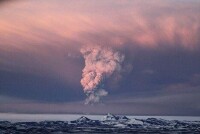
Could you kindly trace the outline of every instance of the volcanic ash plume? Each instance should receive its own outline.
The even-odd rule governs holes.
[[[81,82],[84,91],[87,96],[87,98],[85,102],[85,104],[91,104],[99,102],[101,97],[105,96],[109,93],[104,89],[104,85],[105,79],[111,77],[112,74],[114,73],[118,73],[120,72],[122,68],[121,65],[124,60],[124,55],[120,54],[120,53],[115,51],[110,48],[100,47],[101,46],[96,46],[94,47],[90,47],[81,49],[81,53],[82,53],[85,60],[85,66],[83,70]]]

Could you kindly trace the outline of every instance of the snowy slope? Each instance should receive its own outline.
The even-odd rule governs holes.
[[[200,133],[200,121],[188,121],[172,120],[168,120],[160,118],[149,118],[145,119],[129,118],[125,116],[121,116],[110,114],[106,114],[103,118],[98,120],[94,119],[91,119],[85,116],[82,116],[77,119],[70,121],[52,121],[30,122],[13,122],[13,123],[6,121],[0,121],[0,134],[14,133],[27,134],[32,134],[39,133],[43,134],[72,133],[170,133],[195,133]]]

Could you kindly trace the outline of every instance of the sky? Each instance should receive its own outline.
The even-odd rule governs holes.
[[[149,1],[143,0],[103,0],[99,1],[95,0],[45,0],[41,1],[37,0],[2,0],[0,3],[0,112],[27,113],[69,113],[102,114],[109,113],[120,114],[143,115],[177,115],[200,116],[200,36],[200,1],[196,0],[153,0]],[[88,68],[96,73],[99,70],[103,71],[103,77],[100,81],[106,93],[95,100],[99,101],[92,104],[86,105],[85,101],[88,97],[85,91],[89,89],[96,92],[96,89],[86,88],[81,80],[84,78]],[[88,59],[86,50],[99,51],[106,62],[117,61],[118,58],[123,57],[119,62],[111,64],[96,65],[92,56]],[[111,55],[117,55],[116,59],[108,58]],[[110,70],[106,67],[113,67],[114,64],[116,66]]]

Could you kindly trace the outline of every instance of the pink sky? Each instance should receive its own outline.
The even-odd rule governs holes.
[[[185,87],[197,90],[200,86],[191,80],[195,76],[199,76],[200,72],[199,70],[200,30],[200,1],[196,0],[106,0],[42,0],[15,0],[1,3],[0,4],[0,75],[4,76],[2,80],[3,84],[9,87],[12,83],[5,84],[9,75],[19,75],[17,78],[26,74],[31,78],[36,76],[42,79],[46,78],[56,80],[65,85],[70,90],[78,94],[82,93],[80,81],[84,64],[84,59],[79,49],[96,45],[107,46],[125,55],[123,66],[125,68],[121,79],[126,87],[120,90],[120,82],[116,83],[114,78],[108,85],[109,89],[115,92],[119,91],[118,97],[126,94],[124,98],[135,91],[135,86],[140,85],[142,90],[145,87],[144,91],[148,91],[149,86],[142,83],[154,84],[158,87],[168,91],[173,89]],[[12,98],[8,89],[0,89],[6,94],[5,98]],[[12,104],[3,103],[4,110],[8,105],[12,108]],[[14,93],[14,96],[23,89],[19,89]],[[200,79],[195,77],[195,82]],[[193,95],[198,99],[198,94]],[[162,84],[162,80],[167,82]],[[129,104],[126,104],[128,110]],[[19,83],[16,78],[15,82]],[[162,85],[156,85],[157,83]]]

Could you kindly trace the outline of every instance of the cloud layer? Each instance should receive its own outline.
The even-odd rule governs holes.
[[[138,1],[126,0],[117,0],[85,1],[79,0],[75,1],[67,0],[48,0],[41,1],[27,0],[20,0],[0,3],[0,73],[1,77],[0,82],[0,90],[3,98],[10,97],[41,102],[60,102],[83,101],[84,96],[80,82],[82,74],[82,70],[85,66],[85,62],[80,49],[85,47],[94,48],[94,44],[100,44],[103,48],[108,47],[117,52],[125,55],[120,76],[116,74],[112,77],[108,77],[105,86],[109,93],[106,103],[122,96],[121,100],[130,97],[133,103],[134,98],[144,93],[147,98],[151,96],[154,92],[161,91],[167,95],[171,90],[182,89],[188,89],[192,95],[187,96],[192,103],[197,101],[190,96],[199,96],[192,89],[196,88],[200,85],[192,79],[199,81],[200,67],[200,37],[200,18],[198,13],[200,12],[200,2],[197,0],[184,0],[180,1],[174,0],[154,0],[148,1],[142,0]],[[126,101],[127,113],[133,111]],[[185,110],[178,102],[180,109]],[[158,102],[151,102],[152,106]],[[142,104],[138,101],[133,104]],[[114,108],[116,104],[112,104]],[[192,111],[187,112],[192,114]]]

